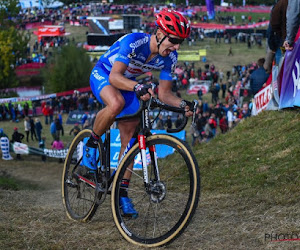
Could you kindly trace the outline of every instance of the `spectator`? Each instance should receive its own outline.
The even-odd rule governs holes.
[[[213,133],[212,129],[209,123],[207,122],[204,127],[204,132],[202,133],[203,135],[204,141],[209,141],[214,136]]]
[[[202,113],[199,113],[196,121],[198,132],[199,130],[199,134],[201,138],[202,140],[203,138],[204,127],[207,121],[207,118],[206,113],[200,114]]]
[[[46,103],[42,109],[42,112],[45,118],[45,125],[48,125],[49,123],[49,107]]]
[[[31,137],[32,141],[34,141],[33,137],[36,139],[34,140],[38,140],[36,133],[35,125],[34,121],[32,117],[29,118],[30,125],[30,129]]]
[[[157,121],[156,128],[158,130],[164,130],[164,123],[163,119],[162,114],[160,114]]]
[[[60,150],[64,149],[64,145],[63,142],[58,138],[60,137],[55,137],[57,138],[53,141],[52,145],[52,149],[56,150]],[[62,163],[63,162],[61,157],[60,159],[59,157],[59,163]]]
[[[26,137],[26,141],[29,142],[29,133],[31,130],[30,124],[29,117],[26,116],[24,120],[24,126]]]
[[[64,135],[63,120],[62,113],[63,115],[63,113],[62,109],[58,114],[58,118],[61,126],[61,133],[63,137]]]
[[[217,125],[216,117],[215,113],[211,113],[211,115],[208,121],[208,122],[211,127],[213,134],[214,137],[216,135],[216,131]]]
[[[54,110],[52,105],[50,105],[49,108],[49,119],[50,125],[53,121]]]
[[[226,120],[226,116],[225,113],[219,121],[219,125],[221,132],[222,134],[223,132],[223,134],[227,132],[228,128],[227,119]]]
[[[57,137],[60,137],[60,131],[62,131],[62,136],[63,134],[63,128],[59,115],[56,115],[54,122],[56,127],[56,131]]]
[[[275,55],[277,55],[276,58],[276,64],[280,63],[279,62],[279,58],[281,57],[281,50],[279,49],[283,42],[286,37],[286,13],[288,2],[288,0],[279,0],[277,2],[272,9],[270,17],[270,21],[269,26],[267,30],[267,36],[268,48],[269,46],[266,56],[266,60],[264,64],[264,68],[266,69],[267,73],[270,73],[272,68],[273,62]]]
[[[180,127],[183,122],[183,118],[182,114],[178,114],[177,119],[175,123],[175,127],[177,128]]]
[[[171,129],[172,127],[172,123],[171,116],[167,116],[167,119],[165,125],[168,129]]]
[[[37,105],[36,107],[36,102],[32,102],[32,116],[35,117],[36,115],[36,109]]]
[[[29,112],[29,106],[28,102],[25,102],[24,105],[24,113],[25,117],[28,116]]]
[[[36,134],[39,142],[41,142],[41,138],[42,140],[41,136],[42,130],[43,128],[39,118],[36,118],[35,120],[35,124]]]
[[[81,130],[79,127],[79,123],[75,123],[74,127],[70,130],[69,134],[71,135],[73,132],[74,138]]]
[[[251,112],[250,112],[248,103],[244,103],[242,107],[242,110],[239,115],[239,119],[243,119],[247,118],[251,116]]]
[[[39,148],[43,150],[44,152],[46,138],[44,136],[39,142]],[[44,154],[42,154],[42,161],[45,162],[46,160],[46,155]]]
[[[299,28],[300,22],[300,0],[295,0],[291,1],[288,1],[288,5],[286,15],[287,20],[286,27],[286,38],[283,44],[286,50],[292,50],[293,48],[294,42],[297,32]]]
[[[50,132],[52,136],[54,142],[55,138],[56,140],[57,134],[57,130],[55,121],[52,121],[51,125],[50,123]]]
[[[222,98],[225,99],[225,95],[227,87],[227,86],[225,82],[222,82],[221,86],[222,92]]]
[[[23,134],[18,132],[18,128],[16,126],[14,129],[14,133],[12,134],[12,138],[11,143],[17,142],[22,143],[22,138],[23,140],[24,136]],[[17,160],[21,160],[21,155],[19,154],[17,154]]]
[[[251,91],[253,96],[261,89],[266,82],[269,76],[270,75],[266,73],[266,71],[263,66],[265,61],[265,59],[264,58],[260,58],[257,63],[259,68],[252,72],[251,76],[250,77],[250,85]]]
[[[201,88],[197,91],[197,93],[199,100],[202,100],[203,92]]]
[[[234,115],[233,107],[232,104],[229,108],[229,110],[227,112],[228,128],[231,129],[232,129],[235,122],[236,118]]]
[[[7,137],[8,139],[8,137],[4,132],[3,128],[0,128],[0,138],[3,137]]]

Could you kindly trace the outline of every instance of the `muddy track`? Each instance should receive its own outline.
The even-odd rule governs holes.
[[[54,160],[44,163],[39,161],[37,157],[24,157],[24,161],[14,161],[6,162],[0,159],[0,171],[4,171],[21,181],[30,184],[33,188],[16,191],[6,190],[0,190],[0,249],[139,249],[123,239],[114,225],[110,209],[110,197],[100,206],[92,220],[87,223],[80,223],[69,220],[65,213],[61,197],[61,176],[63,165]],[[265,239],[265,234],[272,231],[289,232],[291,228],[299,232],[299,205],[290,206],[268,205],[261,202],[256,204],[248,201],[242,197],[225,194],[202,194],[200,203],[192,222],[188,227],[184,234],[167,247],[167,249],[299,249],[300,241],[280,243],[272,242]]]

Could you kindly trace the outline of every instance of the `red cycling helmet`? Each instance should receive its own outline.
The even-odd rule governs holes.
[[[161,10],[158,14],[155,14],[156,20],[156,25],[164,32],[168,34],[172,34],[179,37],[183,39],[189,37],[190,33],[190,26],[189,22],[183,15],[176,11],[170,9],[166,9],[166,8]]]

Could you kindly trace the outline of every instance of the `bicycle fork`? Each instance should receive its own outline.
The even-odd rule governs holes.
[[[143,134],[139,134],[138,136],[139,150],[140,148],[142,166],[143,172],[144,183],[147,191],[151,193],[153,192],[153,187],[154,183],[150,183],[153,181],[156,183],[160,183],[159,168],[158,170],[157,155],[156,150],[154,145],[148,147],[149,149],[150,158],[151,162],[152,168],[150,171],[152,170],[154,175],[154,179],[150,180],[149,170],[148,166],[147,161],[146,142],[146,136]]]

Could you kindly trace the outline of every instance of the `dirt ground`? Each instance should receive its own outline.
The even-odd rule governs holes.
[[[24,156],[22,161],[18,162],[14,160],[9,162],[0,160],[0,171],[5,171],[18,179],[37,186],[33,189],[16,191],[6,190],[0,190],[0,249],[139,249],[123,239],[115,227],[111,214],[109,196],[99,209],[90,223],[79,223],[69,220],[65,213],[61,196],[61,177],[63,165],[56,160],[52,160],[45,163],[41,162],[37,156]],[[202,193],[200,203],[193,220],[183,235],[165,248],[170,249],[300,249],[300,241],[275,241],[271,241],[270,236],[289,233],[300,234],[299,221],[299,206],[287,206],[270,204],[260,201],[254,204],[238,194],[234,196],[225,194]]]

